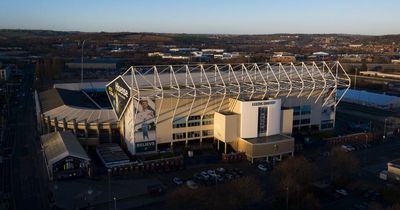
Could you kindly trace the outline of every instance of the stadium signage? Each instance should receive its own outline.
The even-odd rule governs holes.
[[[121,118],[131,98],[130,93],[130,88],[128,85],[121,76],[118,76],[118,77],[108,84],[106,86],[106,92],[113,108],[119,120]]]
[[[254,102],[253,101],[252,106],[262,106],[275,104],[275,101],[262,101],[260,102]]]
[[[151,152],[156,150],[156,141],[148,141],[144,142],[139,142],[135,143],[136,149],[136,153]]]
[[[129,97],[129,93],[128,90],[127,90],[124,88],[120,86],[118,82],[116,82],[115,85],[116,89],[118,92],[119,93],[126,97]]]

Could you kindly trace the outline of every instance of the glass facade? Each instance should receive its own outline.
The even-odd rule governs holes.
[[[266,136],[267,134],[267,123],[268,111],[268,107],[259,107],[258,110],[258,130],[257,128],[258,133],[258,137]]]
[[[184,139],[186,138],[186,133],[174,133],[173,132],[172,137],[173,140]]]
[[[301,106],[297,106],[293,107],[294,112],[293,114],[294,116],[303,115],[307,115],[311,114],[311,105],[305,105]]]
[[[186,127],[186,118],[184,117],[176,117],[175,119],[174,117],[173,124],[173,128],[179,128]]]
[[[214,117],[213,113],[209,115],[204,115],[203,120],[202,120],[200,115],[189,116],[186,121],[186,117],[176,117],[174,118],[172,127],[175,128],[194,127],[202,125],[213,125]]]
[[[329,129],[334,127],[334,120],[325,120],[321,121],[321,129]]]

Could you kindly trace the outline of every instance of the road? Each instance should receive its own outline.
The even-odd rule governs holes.
[[[34,76],[32,67],[28,69],[24,69],[24,77],[19,90],[13,98],[12,101],[10,120],[8,126],[9,137],[13,139],[12,164],[12,174],[11,178],[12,192],[14,200],[14,209],[20,210],[31,209],[49,209],[48,198],[47,175],[44,169],[40,145],[40,141],[37,134],[36,129],[35,106],[32,92]]]

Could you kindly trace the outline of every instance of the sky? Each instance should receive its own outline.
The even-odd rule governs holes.
[[[137,0],[0,0],[0,29],[36,29],[65,31],[106,32],[146,32],[179,33],[224,34],[262,34],[285,33],[335,33],[376,35],[387,34],[400,34],[400,0],[394,0],[273,0]]]

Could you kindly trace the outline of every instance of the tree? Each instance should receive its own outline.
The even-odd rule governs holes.
[[[277,166],[272,175],[275,182],[281,190],[283,192],[289,196],[289,199],[293,200],[295,205],[297,206],[301,203],[300,199],[306,191],[310,184],[315,181],[316,175],[316,169],[314,165],[308,162],[305,158],[301,156],[291,157],[287,159]]]
[[[367,71],[368,69],[367,64],[364,62],[362,62],[362,63],[359,69],[361,70],[359,71]]]
[[[331,150],[331,155],[328,160],[329,170],[330,168],[331,180],[332,182],[337,185],[342,186],[346,185],[352,178],[352,177],[358,173],[359,169],[359,161],[350,153],[346,152],[339,147],[336,147]]]
[[[317,198],[315,198],[314,194],[311,193],[307,193],[301,201],[301,202],[298,209],[310,210],[315,209],[320,209],[320,204]]]
[[[253,177],[244,177],[234,181],[215,185],[217,186],[201,187],[196,190],[189,189],[185,186],[180,187],[169,195],[167,201],[167,205],[168,209],[187,210],[185,209],[194,210],[211,210],[216,209],[225,210],[240,210],[251,209],[252,205],[261,201],[263,197],[263,192],[257,179]]]
[[[229,190],[229,193],[225,201],[228,203],[229,209],[248,209],[251,205],[256,203],[262,200],[263,196],[263,192],[257,179],[253,177],[245,177],[240,179],[239,179],[227,184],[226,189],[221,189],[220,195],[226,194],[225,190]],[[220,198],[223,199],[223,196]]]
[[[58,57],[53,57],[51,61],[51,66],[52,64],[51,71],[51,78],[54,79],[59,79],[64,68],[64,63],[62,59]]]

